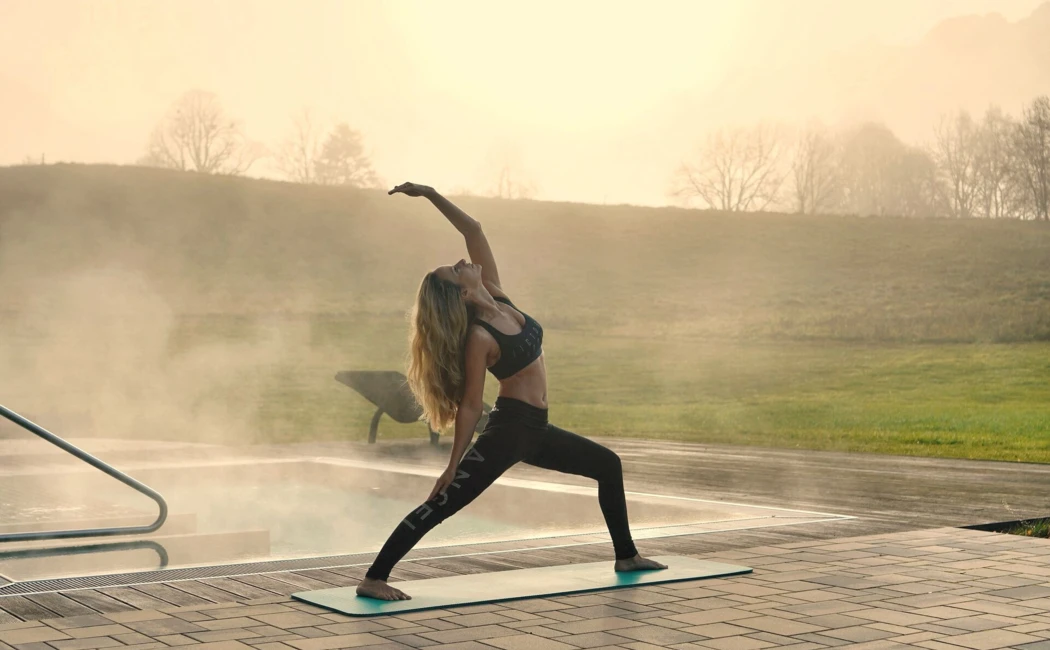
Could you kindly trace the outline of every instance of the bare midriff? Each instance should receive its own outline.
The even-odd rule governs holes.
[[[541,352],[539,357],[527,366],[513,375],[500,380],[499,396],[516,399],[540,408],[548,408],[546,374],[544,356]]]

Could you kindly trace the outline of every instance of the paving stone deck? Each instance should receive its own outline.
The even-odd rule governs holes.
[[[231,602],[206,602],[175,607],[161,599],[180,591],[180,583],[166,584],[154,603],[137,607],[112,594],[110,603],[82,602],[85,614],[18,621],[8,613],[0,624],[0,648],[24,650],[89,650],[97,648],[162,648],[182,646],[223,650],[328,650],[333,648],[467,650],[573,650],[579,648],[621,648],[626,650],[792,648],[846,647],[871,650],[910,648],[987,650],[995,648],[1050,649],[1050,541],[952,527],[825,540],[814,540],[697,554],[699,558],[744,564],[755,568],[749,575],[365,618],[336,614],[277,594]],[[70,607],[78,602],[76,591],[26,597],[54,607],[64,598]],[[285,574],[274,574],[270,588],[282,585],[287,593],[299,590]],[[347,577],[342,582],[352,586],[358,579]]]
[[[840,513],[857,518],[774,528],[648,539],[638,543],[644,555],[678,554],[754,567],[751,575],[367,618],[348,617],[290,599],[291,592],[358,584],[372,556],[337,567],[0,597],[0,650],[78,650],[188,646],[224,649],[434,648],[440,650],[570,650],[575,648],[676,649],[820,648],[824,647],[968,649],[1016,648],[1050,650],[1050,541],[957,528],[962,525],[1049,514],[1050,466],[599,439],[622,455],[628,489]],[[391,573],[391,581],[606,560],[612,563],[610,544],[587,544],[562,548],[522,548],[507,544],[459,548],[460,558],[437,549],[414,549]],[[251,454],[353,455],[440,465],[449,451],[421,444],[325,445],[252,449]],[[509,475],[586,484],[576,479],[522,466],[513,468]],[[193,449],[185,454],[214,456],[214,451]]]

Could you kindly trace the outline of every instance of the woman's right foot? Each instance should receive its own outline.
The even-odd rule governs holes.
[[[373,579],[365,577],[358,586],[356,591],[357,595],[369,597],[384,600],[408,600],[412,598],[400,590],[391,586],[384,580]]]

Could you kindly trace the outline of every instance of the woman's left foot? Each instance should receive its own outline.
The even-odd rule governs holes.
[[[668,566],[652,560],[644,558],[639,555],[629,559],[616,560],[614,567],[616,572],[620,572],[651,569],[666,569]]]

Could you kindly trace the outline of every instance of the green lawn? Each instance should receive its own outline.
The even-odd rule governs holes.
[[[1050,226],[1036,223],[716,213],[707,211],[455,198],[486,227],[509,295],[544,325],[552,421],[581,434],[881,453],[1050,462]],[[365,439],[371,405],[332,378],[339,369],[404,369],[406,314],[424,272],[465,255],[462,239],[427,202],[374,192],[111,166],[58,165],[0,168],[0,358],[11,371],[0,374],[0,403],[63,423],[82,435],[136,436],[236,442]],[[380,436],[426,439],[425,427],[382,421]],[[495,400],[496,381],[487,377],[486,401]]]
[[[879,344],[715,341],[700,339],[605,336],[548,328],[544,337],[552,421],[580,434],[879,453],[1050,462],[1050,343],[1021,344]],[[332,378],[336,371],[347,369],[401,369],[405,330],[403,322],[385,318],[327,319],[315,319],[310,342],[264,372],[246,375],[243,381],[210,394],[209,399],[226,404],[241,400],[244,412],[253,412],[253,428],[261,440],[364,439],[372,410],[368,402]],[[181,345],[211,344],[236,328],[216,327],[216,317],[184,323]],[[384,418],[380,438],[426,438],[424,425],[400,425]],[[497,382],[486,378],[486,402],[496,399]],[[340,343],[339,331],[348,333]]]

